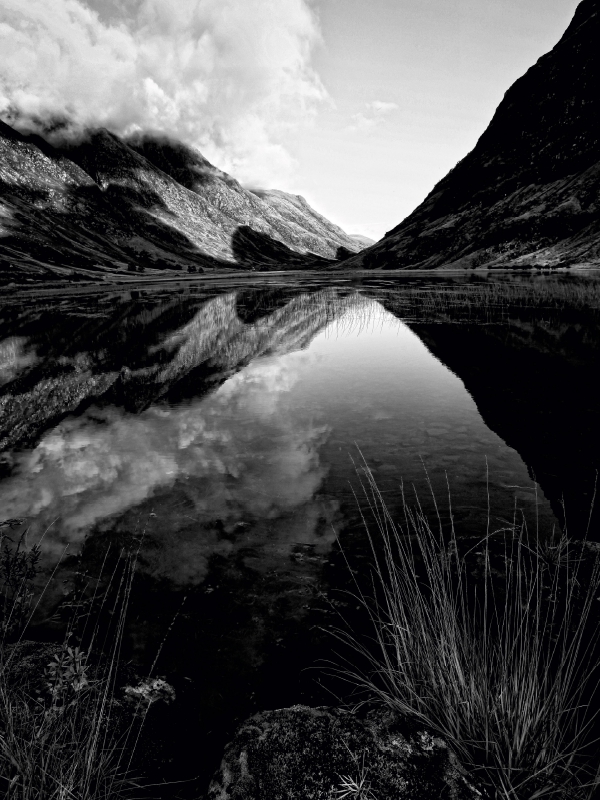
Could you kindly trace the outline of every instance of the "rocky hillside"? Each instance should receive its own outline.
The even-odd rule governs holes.
[[[452,267],[519,267],[573,265],[600,265],[600,92],[600,0],[583,0],[561,41],[510,88],[477,145],[435,188],[413,213],[375,245],[345,265],[393,269]]]
[[[149,269],[200,271],[207,268],[238,267],[253,269],[293,268],[323,265],[337,258],[339,247],[356,253],[362,245],[313,210],[303,198],[280,192],[254,192],[244,189],[236,180],[214,167],[196,151],[180,143],[157,137],[137,136],[126,141],[103,129],[89,133],[85,140],[56,147],[38,136],[25,136],[0,121],[0,283],[56,277],[87,277],[102,272],[142,271]]]

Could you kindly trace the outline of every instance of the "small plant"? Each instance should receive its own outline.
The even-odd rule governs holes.
[[[79,646],[74,647],[68,646],[68,639],[63,645],[61,651],[55,655],[46,667],[44,674],[46,687],[52,699],[52,709],[63,708],[68,705],[72,705],[76,702],[78,693],[90,686],[88,675],[88,652],[81,650]]]
[[[357,768],[356,776],[344,775],[339,775],[340,781],[337,789],[334,789],[333,796],[336,800],[375,800],[375,796],[371,790],[371,782],[367,779],[368,771],[368,767],[365,767],[365,752],[363,751],[360,765],[357,758],[352,752],[351,755],[356,764]]]
[[[175,691],[171,685],[161,678],[155,678],[142,681],[135,686],[125,686],[124,691],[126,701],[142,707],[146,709],[155,702],[161,701],[168,704],[175,700]]]
[[[370,783],[365,780],[364,777],[359,776],[355,778],[348,776],[339,775],[340,779],[339,788],[334,791],[334,797],[338,800],[374,800],[374,796],[370,788]]]
[[[139,786],[129,774],[129,765],[142,720],[125,711],[124,705],[116,696],[119,656],[134,567],[131,559],[120,559],[109,582],[112,592],[99,599],[102,608],[110,595],[112,600],[109,614],[115,625],[107,639],[107,647],[97,654],[92,668],[89,653],[97,638],[97,628],[91,633],[90,650],[69,644],[70,634],[48,663],[40,665],[42,689],[35,694],[29,683],[36,682],[36,674],[21,674],[19,661],[12,663],[16,649],[0,643],[0,795],[10,800],[115,800],[130,797]],[[6,550],[3,565],[6,590],[4,596],[8,619],[16,619],[9,602],[18,602],[20,592],[35,575],[38,553],[13,547]],[[118,574],[121,579],[112,585]]]

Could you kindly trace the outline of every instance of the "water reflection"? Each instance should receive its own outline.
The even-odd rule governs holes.
[[[522,461],[524,435],[511,435],[514,416],[495,405],[506,425],[498,424],[490,410],[490,396],[504,397],[502,388],[511,385],[509,364],[540,344],[523,322],[515,339],[516,320],[524,313],[514,296],[500,326],[490,325],[490,308],[498,307],[497,286],[483,326],[463,323],[464,308],[472,321],[474,305],[461,294],[452,312],[463,324],[448,322],[447,294],[434,324],[409,320],[417,312],[436,316],[435,297],[408,286],[404,292],[380,287],[316,287],[304,290],[287,287],[192,293],[122,298],[112,308],[99,298],[24,310],[3,325],[13,335],[4,339],[19,368],[8,375],[0,400],[3,441],[33,442],[34,447],[8,447],[3,455],[10,475],[0,485],[0,502],[4,516],[27,517],[32,536],[44,534],[44,549],[49,563],[70,543],[72,551],[94,530],[152,529],[151,544],[145,562],[147,570],[179,585],[204,579],[211,553],[230,553],[233,539],[257,542],[266,523],[281,530],[274,539],[313,545],[333,542],[332,519],[345,531],[361,525],[354,495],[356,479],[349,453],[359,445],[394,513],[401,513],[400,483],[415,488],[423,504],[434,511],[428,483],[440,496],[452,492],[454,518],[466,534],[485,529],[489,497],[499,525],[510,519],[517,504],[550,528],[555,520],[542,492],[548,488],[556,512],[556,487],[535,464],[535,451]],[[482,341],[503,342],[503,354],[484,352]],[[485,395],[475,375],[488,375],[495,389]],[[163,509],[168,509],[168,529],[155,530]],[[184,564],[168,553],[169,548],[189,552]],[[543,486],[535,494],[531,478],[534,472]],[[76,327],[77,334],[71,342],[67,331]]]
[[[91,407],[79,416],[67,418],[43,437],[35,449],[14,455],[14,475],[0,485],[0,506],[7,517],[27,517],[34,540],[44,534],[42,547],[47,559],[57,559],[67,545],[78,545],[99,522],[134,509],[153,516],[153,526],[168,526],[147,539],[142,561],[146,569],[176,584],[195,583],[205,578],[208,559],[213,552],[230,553],[239,541],[246,547],[260,540],[271,520],[278,519],[280,557],[287,557],[294,543],[312,544],[325,550],[333,539],[331,526],[320,524],[320,520],[332,521],[335,504],[316,496],[327,469],[320,461],[319,450],[327,438],[329,426],[315,424],[310,414],[291,414],[287,398],[298,379],[298,362],[283,357],[259,360],[231,377],[211,395],[176,405],[153,406],[136,415],[116,407]],[[190,520],[197,533],[189,538]],[[183,539],[176,534],[180,528],[187,532]]]
[[[25,337],[11,336],[0,342],[0,386],[14,380],[21,371],[35,363],[37,359],[35,353],[30,350],[27,346],[27,340]]]
[[[410,279],[398,286],[374,282],[353,285],[202,288],[121,296],[97,295],[0,307],[0,449],[4,473],[0,482],[0,518],[25,518],[31,542],[41,536],[46,572],[60,565],[37,620],[47,636],[52,613],[65,604],[76,572],[96,571],[108,546],[139,545],[139,593],[133,597],[127,652],[141,662],[150,663],[178,613],[177,626],[161,656],[161,669],[196,681],[195,719],[206,734],[257,708],[312,700],[300,669],[327,652],[322,634],[336,591],[348,580],[347,557],[358,575],[368,575],[368,546],[356,497],[361,489],[352,459],[361,450],[394,516],[402,513],[401,483],[408,499],[435,514],[432,486],[447,526],[448,486],[457,534],[485,533],[488,521],[488,497],[494,526],[504,525],[522,508],[531,526],[547,531],[560,520],[563,493],[568,499],[576,536],[584,527],[600,446],[600,414],[594,380],[598,368],[600,297],[595,284],[569,283],[442,281],[436,286]],[[178,614],[182,596],[187,597],[186,613]]]
[[[599,363],[600,343],[598,320],[587,314],[563,314],[561,318],[552,320],[532,318],[530,314],[509,311],[502,324],[462,325],[420,323],[412,328],[433,353],[458,375],[473,398],[485,424],[518,452],[550,501],[554,513],[561,526],[574,538],[600,538],[600,515],[598,503],[594,503],[600,457],[600,405],[596,387]]]
[[[322,457],[332,466],[325,483],[328,491],[341,499],[347,527],[357,526],[362,536],[362,523],[350,485],[356,489],[357,479],[352,477],[351,457],[366,460],[393,516],[403,518],[403,494],[410,504],[418,503],[435,518],[437,505],[444,510],[443,525],[450,525],[448,492],[451,496],[452,515],[459,534],[480,534],[487,530],[490,510],[494,527],[510,524],[517,508],[524,510],[528,518],[551,528],[554,518],[541,490],[537,490],[520,455],[485,424],[471,395],[466,391],[462,380],[431,352],[412,329],[373,300],[361,308],[360,319],[345,317],[341,324],[335,323],[315,337],[310,349],[316,360],[304,372],[294,397],[298,408],[314,408],[332,425],[332,433],[321,449]]]

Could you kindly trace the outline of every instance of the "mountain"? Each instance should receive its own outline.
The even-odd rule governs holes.
[[[139,135],[125,140],[104,129],[88,132],[83,140],[53,145],[37,135],[24,135],[0,121],[0,283],[61,277],[86,278],[102,273],[137,272],[146,268],[197,271],[209,268],[279,269],[321,266],[337,259],[339,250],[357,252],[361,245],[312,209],[302,197],[275,191],[250,191],[211,164],[198,151],[164,137]]]
[[[489,125],[473,149],[433,190],[417,209],[373,247],[346,262],[345,266],[392,269],[427,269],[439,267],[532,267],[578,265],[600,265],[600,49],[600,0],[582,0],[562,40],[509,89]]]
[[[365,248],[375,244],[375,240],[374,240],[369,237],[363,235],[357,234],[351,234],[350,237]]]

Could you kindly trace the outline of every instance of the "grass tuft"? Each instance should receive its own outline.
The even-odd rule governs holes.
[[[378,700],[398,713],[409,716],[445,738],[477,780],[498,800],[535,800],[546,797],[589,798],[599,783],[597,742],[599,629],[596,608],[600,591],[600,562],[593,548],[562,536],[557,558],[548,558],[548,549],[529,536],[525,523],[515,520],[509,528],[491,531],[467,551],[453,529],[445,533],[440,521],[433,527],[420,508],[406,508],[402,525],[392,520],[368,467],[364,489],[374,526],[367,524],[374,562],[371,588],[356,586],[356,594],[372,625],[372,640],[360,640],[348,629],[335,634],[352,649],[340,671],[366,701]]]

